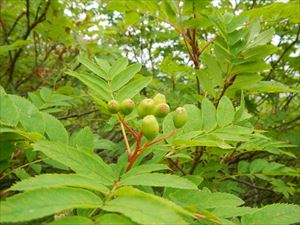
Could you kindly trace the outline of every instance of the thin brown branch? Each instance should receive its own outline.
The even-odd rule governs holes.
[[[14,23],[8,32],[7,34],[9,37],[17,25],[19,21],[26,13],[27,12],[22,12],[16,19]]]
[[[194,158],[191,168],[189,172],[189,174],[193,174],[197,166],[198,165],[201,158],[204,152],[205,148],[203,147],[196,147],[195,152]]]
[[[22,37],[23,40],[27,40],[32,30],[40,23],[45,20],[47,12],[50,6],[51,0],[48,0],[45,6],[43,11],[40,16],[36,17],[36,19],[33,23],[28,25],[25,33]],[[8,75],[8,81],[7,85],[12,84],[13,82],[13,76],[15,68],[16,63],[23,50],[23,48],[20,48],[16,53],[13,58],[11,62],[10,66],[7,71]],[[27,25],[29,21],[27,21]],[[29,19],[28,17],[27,20]]]
[[[177,169],[180,171],[183,176],[187,174],[185,172],[178,163],[173,161],[171,158],[167,158],[167,161],[171,164]]]
[[[225,82],[224,86],[220,94],[217,99],[216,99],[214,103],[216,107],[217,105],[218,107],[219,102],[225,93],[228,88],[233,84],[236,78],[236,75],[232,75],[234,76],[229,77]]]
[[[273,191],[272,189],[259,186],[257,186],[246,181],[234,178],[228,178],[239,183],[244,184],[250,187],[260,190],[268,191],[273,192]]]
[[[77,118],[91,114],[98,111],[97,109],[93,109],[95,110],[91,110],[80,114],[72,114],[64,116],[57,118],[60,120],[65,120],[71,118]]]
[[[285,49],[284,50],[278,59],[273,65],[269,73],[265,79],[266,80],[270,79],[273,73],[277,66],[281,61],[285,55],[298,41],[300,33],[300,26],[299,24],[298,29],[295,40]]]

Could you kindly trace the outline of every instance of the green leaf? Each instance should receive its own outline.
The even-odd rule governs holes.
[[[217,124],[216,111],[215,107],[211,101],[210,101],[206,98],[204,98],[202,102],[202,118],[203,130],[208,131],[210,131],[216,128]]]
[[[31,102],[24,98],[16,95],[9,95],[10,99],[14,102],[18,109],[20,114],[20,122],[23,127],[26,131],[39,133],[43,135],[45,130],[45,122],[42,114]]]
[[[128,59],[123,57],[119,59],[113,63],[108,73],[110,80],[111,80],[127,67],[128,63]]]
[[[238,166],[238,174],[244,174],[249,172],[249,162],[248,162],[244,160],[243,161],[239,161]]]
[[[245,109],[245,103],[244,94],[242,90],[241,94],[241,98],[240,105],[238,109],[235,113],[234,118],[234,122],[239,122],[242,117],[243,114]]]
[[[159,173],[145,173],[147,174],[142,174],[131,176],[128,177],[121,180],[120,185],[140,185],[144,186],[163,187],[170,187],[182,189],[197,189],[196,185],[190,181],[184,178],[174,175],[165,174]]]
[[[95,60],[96,62],[105,73],[108,74],[109,70],[110,70],[111,66],[106,60],[101,58],[95,57]]]
[[[136,223],[135,223],[128,218],[124,216],[118,214],[110,213],[106,213],[108,214],[101,215],[96,217],[96,221],[97,225],[136,225]]]
[[[232,123],[234,118],[235,110],[233,105],[231,101],[228,97],[224,96],[220,99],[217,110],[217,122],[220,127],[224,127]]]
[[[243,57],[248,60],[252,60],[253,61],[258,59],[259,58],[264,58],[277,51],[278,49],[278,47],[271,45],[266,45],[262,46],[259,46],[248,49],[246,51],[242,52]]]
[[[183,209],[177,205],[170,201],[157,196],[140,191],[131,187],[124,187],[119,189],[113,194],[118,196],[114,199],[106,203],[103,209],[107,211],[113,212],[117,212],[122,214],[134,221],[140,224],[150,225],[163,224],[167,225],[172,224],[177,224],[179,225],[188,224],[183,218],[183,216],[193,216],[189,212]]]
[[[242,225],[261,225],[263,220],[264,222],[265,220],[265,224],[274,224],[287,225],[296,223],[300,222],[300,207],[299,205],[285,204],[271,204],[273,205],[268,205],[258,210],[251,214],[245,215],[242,218]]]
[[[17,49],[22,47],[25,46],[31,42],[30,40],[18,40],[12,44],[8,45],[4,45],[0,46],[0,55],[4,55],[5,54],[9,51]]]
[[[266,44],[267,43],[271,40],[273,36],[275,31],[274,32],[274,28],[271,28],[259,34],[254,41],[247,45],[249,46],[246,47],[251,48],[257,46]]]
[[[109,91],[110,89],[107,83],[102,79],[98,77],[91,74],[86,74],[80,73],[73,71],[69,70],[65,73],[67,74],[74,77],[78,79],[87,86],[91,89],[102,98],[107,101],[108,101],[111,99],[111,95]]]
[[[207,68],[209,78],[212,82],[214,86],[217,85],[221,85],[223,79],[222,75],[222,71],[218,63],[215,58],[215,57],[211,56],[213,55],[206,54],[203,57],[204,61],[203,62]]]
[[[82,149],[86,149],[89,152],[93,152],[94,148],[94,137],[92,131],[89,127],[86,127],[73,134],[71,138],[71,145]]]
[[[80,216],[66,216],[46,224],[49,225],[95,225],[95,223],[93,221],[86,217]]]
[[[268,93],[285,92],[299,92],[296,90],[292,89],[284,84],[274,81],[261,81],[253,85],[248,87],[247,90],[252,93]]]
[[[80,56],[78,56],[78,61],[91,71],[95,74],[104,79],[107,80],[108,77],[107,76],[105,72],[97,65],[91,61],[86,57],[82,55]]]
[[[170,195],[170,199],[179,204],[185,207],[196,210],[200,210],[216,208],[227,206],[225,207],[234,207],[244,204],[243,200],[232,194],[227,193],[217,192],[212,193],[208,191],[185,190],[184,190],[179,190],[174,192]]]
[[[256,159],[250,163],[249,170],[251,174],[259,173],[259,172],[263,171],[264,168],[268,166],[268,162],[266,160],[262,159]]]
[[[214,97],[216,97],[216,92],[214,88],[215,85],[212,80],[210,76],[208,76],[208,74],[206,70],[199,70],[201,71],[197,71],[197,75],[199,79],[201,84],[202,84],[202,88],[209,94]]]
[[[136,166],[134,167],[130,170],[124,174],[123,173],[122,178],[126,178],[128,177],[137,175],[141,174],[148,173],[155,171],[164,170],[168,170],[169,168],[169,167],[163,164],[141,164],[143,165]]]
[[[260,24],[259,20],[254,21],[251,25],[250,23],[249,30],[250,31],[249,36],[247,42],[248,43],[249,43],[255,39],[259,33],[260,31]]]
[[[195,131],[201,130],[202,127],[201,112],[197,106],[190,104],[186,104],[188,105],[184,105],[184,107],[186,110],[188,114],[188,118],[189,118],[183,128],[184,130],[184,132]]]
[[[263,71],[271,68],[271,66],[262,61],[257,61],[253,62],[248,62],[234,66],[232,70],[232,73],[235,74],[241,74],[254,73]]]
[[[239,216],[243,216],[243,215],[252,213],[256,211],[257,211],[257,209],[248,207],[236,207],[220,206],[222,207],[215,208],[212,212],[212,214],[218,217],[227,218],[235,217]]]
[[[144,88],[148,86],[148,84],[152,81],[152,77],[142,77],[144,78],[139,78],[131,82],[124,86],[117,92],[116,99],[120,101],[124,100],[125,99],[134,97],[137,94]]]
[[[46,141],[40,141],[33,144],[34,150],[43,152],[48,157],[61,163],[70,168],[74,171],[80,175],[87,176],[99,179],[105,185],[111,185],[114,181],[116,179],[114,174],[110,167],[97,155],[93,153],[89,153],[83,150],[66,145],[59,143],[52,142]]]
[[[18,109],[15,104],[0,86],[0,124],[8,126],[15,126],[18,124],[20,116],[19,113]]]
[[[61,187],[66,186],[72,187],[76,187],[88,189],[102,192],[103,193],[108,193],[109,189],[104,186],[99,180],[90,178],[88,177],[75,174],[42,174],[44,175],[40,175],[18,182],[11,187],[10,190],[19,191],[31,190],[43,188]]]
[[[45,133],[46,133],[50,140],[59,142],[63,143],[68,144],[69,141],[69,137],[68,133],[62,123],[53,116],[49,114],[45,113],[42,113],[45,123]]]
[[[219,147],[224,149],[228,149],[232,148],[232,146],[228,144],[223,140],[216,135],[212,134],[205,134],[197,137],[192,140],[188,139],[184,140],[179,139],[180,137],[179,138],[174,140],[172,143],[176,145],[183,145],[186,147],[198,146],[202,146]]]
[[[129,66],[125,69],[119,73],[112,79],[111,83],[111,87],[114,92],[122,87],[131,80],[136,73],[140,71],[141,67],[141,64],[137,63],[136,63]]]
[[[14,222],[27,221],[44,217],[64,210],[76,208],[96,208],[102,206],[102,200],[98,196],[91,192],[86,190],[71,188],[45,188],[43,189],[39,189],[15,195],[6,199],[6,200],[1,202],[1,209],[0,214],[1,222]]]
[[[234,31],[249,20],[249,16],[246,16],[241,15],[234,17],[231,21],[227,26],[227,32],[230,33]]]

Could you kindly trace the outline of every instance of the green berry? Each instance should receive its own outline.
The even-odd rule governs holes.
[[[133,110],[135,105],[134,101],[131,99],[126,99],[122,101],[120,105],[120,109],[123,114],[126,115],[130,114]]]
[[[180,128],[184,126],[187,121],[188,117],[188,115],[185,109],[185,108],[182,107],[178,107],[173,114],[173,121],[174,125],[176,128]]]
[[[154,113],[155,109],[155,104],[153,99],[151,99],[147,98],[147,99],[142,100],[139,105],[138,108],[138,115],[143,118],[144,117],[148,115],[152,115]]]
[[[142,131],[144,136],[150,141],[154,139],[158,135],[159,131],[159,125],[155,117],[156,116],[151,115],[147,115],[149,116],[144,117],[142,121],[141,128]]]
[[[164,103],[161,103],[157,105],[155,109],[155,116],[159,118],[163,118],[164,117],[169,113],[170,109],[168,104]]]
[[[153,99],[155,103],[155,104],[166,103],[166,99],[165,95],[159,93],[157,94],[153,97]]]
[[[110,100],[107,105],[108,111],[113,114],[118,113],[120,109],[120,105],[118,101],[114,100]]]

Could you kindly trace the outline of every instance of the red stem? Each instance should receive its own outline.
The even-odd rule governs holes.
[[[120,115],[119,113],[118,116],[118,117],[120,121],[124,126],[127,130],[128,129],[131,134],[136,138],[138,138],[138,134],[130,127],[129,126]]]
[[[139,137],[140,137],[137,141],[136,147],[135,151],[134,151],[129,160],[128,165],[126,171],[129,171],[132,167],[136,160],[138,156],[139,155],[144,152],[147,148],[151,146],[168,138],[172,136],[176,133],[176,130],[175,130],[170,133],[156,140],[151,142],[147,142],[144,146],[140,147],[140,143],[142,136],[142,132],[140,132]],[[138,149],[137,147],[138,145],[139,147]]]
[[[142,131],[140,131],[138,135],[136,144],[135,151],[138,151],[141,147],[141,142],[143,135]]]

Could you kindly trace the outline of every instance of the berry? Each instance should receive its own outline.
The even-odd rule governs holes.
[[[159,131],[159,125],[155,117],[156,116],[151,115],[147,115],[149,116],[144,117],[142,121],[141,128],[142,131],[144,136],[150,141],[154,139],[158,135]]]
[[[118,101],[114,100],[110,100],[107,105],[108,111],[113,114],[118,113],[120,109],[120,105]]]
[[[150,115],[154,113],[155,109],[155,104],[153,99],[145,98],[147,99],[142,100],[139,105],[138,108],[138,115],[143,118],[144,117],[148,115]]]
[[[155,108],[155,116],[159,118],[163,118],[164,117],[169,113],[170,109],[168,104],[164,103],[162,103],[158,104]]]
[[[153,97],[153,99],[155,103],[155,104],[166,103],[166,99],[165,95],[159,93],[157,94]]]
[[[184,126],[187,121],[188,117],[188,115],[186,111],[183,107],[178,107],[173,114],[173,121],[174,125],[176,128],[180,128]]]
[[[131,99],[126,99],[122,101],[120,105],[120,109],[123,114],[126,115],[130,114],[133,110],[135,105],[134,101]]]

